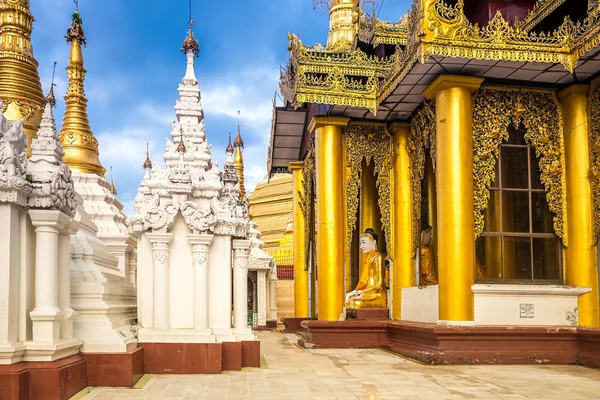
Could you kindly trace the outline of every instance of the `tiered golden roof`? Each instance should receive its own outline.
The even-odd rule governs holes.
[[[315,103],[366,108],[376,115],[379,106],[397,87],[417,63],[423,63],[431,57],[446,57],[462,59],[552,63],[560,64],[571,74],[581,57],[600,44],[600,13],[597,7],[592,7],[585,19],[576,23],[567,18],[553,33],[536,33],[528,30],[556,7],[560,0],[540,0],[525,21],[512,26],[505,20],[500,12],[484,27],[471,23],[464,14],[464,0],[458,0],[456,5],[449,5],[443,0],[414,0],[412,11],[397,23],[390,23],[363,18],[355,23],[360,38],[375,45],[383,43],[397,45],[395,54],[381,58],[369,55],[358,48],[343,49],[336,46],[305,46],[296,35],[289,35],[291,57],[287,68],[281,79],[281,90],[288,104],[299,106],[305,103]]]
[[[32,45],[30,41],[34,19],[30,12],[28,0],[0,0],[0,98],[3,102],[5,116],[11,121],[25,118],[24,127],[28,137],[29,144],[36,135],[44,107],[44,97],[38,72],[38,62],[34,59]]]
[[[86,45],[86,40],[82,25],[82,18],[77,10],[73,15],[72,22],[66,36],[67,42],[71,42],[71,47],[67,72],[69,84],[67,93],[65,97],[66,107],[62,126],[59,137],[65,152],[64,162],[73,169],[86,173],[92,173],[101,176],[105,175],[106,170],[101,164],[99,159],[98,142],[91,130],[87,114],[87,100],[85,96],[84,83],[86,73],[82,51],[82,45]]]

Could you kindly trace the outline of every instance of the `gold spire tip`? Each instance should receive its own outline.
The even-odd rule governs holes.
[[[49,103],[52,107],[56,107],[56,98],[53,90],[56,85],[54,82],[55,78],[55,74],[57,62],[56,61],[54,62],[53,71],[51,86],[49,92],[45,99],[46,103]]]
[[[233,153],[234,150],[232,145],[231,138],[231,132],[229,132],[229,141],[228,145],[226,149],[226,153]]]
[[[189,21],[188,23],[189,27],[187,35],[182,45],[181,51],[185,54],[191,51],[195,57],[198,57],[200,52],[199,45],[193,33],[193,26],[196,21],[192,19],[192,0],[190,0],[189,5],[189,10],[190,12],[189,17]]]
[[[237,135],[234,142],[234,146],[237,147],[241,147],[243,150],[244,146],[244,143],[241,136],[241,129],[242,125],[240,121],[240,112],[238,109],[238,126]]]
[[[177,151],[180,153],[184,153],[186,152],[186,148],[185,145],[183,141],[183,131],[181,131],[180,140],[179,145],[178,143]]]

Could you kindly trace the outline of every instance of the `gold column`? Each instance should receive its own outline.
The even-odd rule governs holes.
[[[305,244],[305,219],[300,206],[300,200],[304,195],[303,180],[302,171],[304,162],[293,162],[289,164],[289,170],[293,175],[293,217],[294,221],[293,228],[293,239],[294,245],[293,249],[294,261],[294,309],[296,318],[304,318],[308,317],[308,283],[308,275]]]
[[[593,225],[592,214],[593,210],[590,181],[589,134],[587,107],[587,99],[589,92],[589,85],[574,85],[559,93],[564,121],[564,131],[567,195],[568,234],[569,244],[566,250],[566,284],[571,285],[589,287],[592,291],[578,298],[579,325],[591,328],[598,328],[600,323],[599,318],[598,272],[596,239],[593,232]]]
[[[356,35],[358,32],[358,24],[360,13],[359,0],[332,0],[330,11],[330,29],[328,37],[328,46],[337,46],[346,47],[349,51],[354,44]]]
[[[318,320],[337,321],[343,312],[345,291],[344,282],[344,221],[346,217],[343,213],[344,184],[342,179],[344,166],[342,154],[343,142],[342,129],[349,123],[349,118],[324,116],[313,118],[309,130],[315,134],[316,192],[317,249],[318,293]]]
[[[363,163],[362,168],[360,192],[360,200],[359,229],[360,233],[364,232],[366,228],[371,228],[378,234],[378,248],[381,252],[383,248],[383,240],[381,222],[381,216],[378,201],[378,194],[374,169],[374,160],[370,165],[366,165],[366,162]],[[361,271],[366,255],[360,250],[359,261],[359,271]]]
[[[449,75],[441,75],[423,92],[427,98],[436,102],[436,147],[444,151],[437,151],[437,166],[436,170],[438,231],[443,234],[443,240],[438,241],[439,315],[441,321],[472,321],[474,317],[472,286],[474,282],[474,252],[473,179],[472,110],[472,95],[480,86],[484,79],[479,78]]]
[[[0,1],[0,97],[4,102],[5,111],[4,115],[10,121],[24,119],[24,128],[28,138],[28,155],[30,155],[29,145],[36,136],[44,106],[44,97],[38,72],[38,63],[34,57],[31,41],[31,37],[34,19],[30,11],[28,0],[14,0],[10,1]]]
[[[410,123],[395,123],[390,126],[390,131],[393,135],[394,149],[393,196],[393,206],[392,210],[394,238],[393,249],[394,261],[391,273],[392,281],[392,319],[401,320],[402,288],[415,287],[415,261],[412,257],[413,252],[412,237],[412,208],[411,163],[409,152]]]

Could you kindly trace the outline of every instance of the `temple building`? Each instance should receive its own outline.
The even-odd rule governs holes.
[[[319,321],[301,322],[310,333],[300,342],[322,347],[363,346],[369,340],[425,362],[464,362],[470,347],[487,332],[516,341],[521,354],[547,355],[550,362],[565,362],[547,350],[564,339],[586,348],[585,337],[600,326],[597,240],[600,227],[600,124],[599,35],[600,11],[597,1],[414,0],[411,10],[393,22],[382,21],[358,0],[315,1],[315,7],[324,7],[331,21],[327,45],[306,46],[296,34],[289,35],[290,58],[279,83],[286,105],[276,109],[269,160],[272,173],[288,166],[294,177],[295,323],[314,317]],[[565,339],[530,327],[569,327],[577,339]],[[493,340],[482,344],[481,363],[502,346]],[[455,334],[463,339],[452,352],[444,347],[444,341]],[[503,352],[497,362],[510,362],[509,351]]]

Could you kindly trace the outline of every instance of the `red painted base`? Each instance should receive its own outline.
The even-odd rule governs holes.
[[[156,374],[218,374],[222,372],[222,343],[141,343],[137,346],[143,347],[144,351],[145,373]]]
[[[376,320],[389,319],[389,308],[374,308],[370,309],[346,309],[346,319],[365,320]]]
[[[308,321],[313,320],[310,318],[284,318],[283,321],[285,328],[283,332],[286,333],[296,333],[304,331],[304,329],[301,325],[302,321]]]
[[[301,346],[313,348],[383,348],[428,364],[578,364],[600,368],[600,330],[563,327],[469,327],[443,326],[395,321],[345,321],[337,322],[315,321],[305,321],[301,325],[306,328],[305,338],[298,340]]]
[[[223,342],[222,345],[222,371],[240,371],[242,368],[242,342]]]
[[[129,352],[121,354],[109,353],[92,353],[83,355],[86,362],[88,385],[93,386],[128,387],[134,386],[144,374],[144,351],[142,347],[139,347]]]
[[[260,341],[241,341],[242,359],[242,367],[253,367],[260,368]]]
[[[30,362],[7,366],[0,366],[0,400],[26,400],[33,399],[56,400],[66,400],[87,387],[86,365],[82,356],[76,355],[52,362]]]

